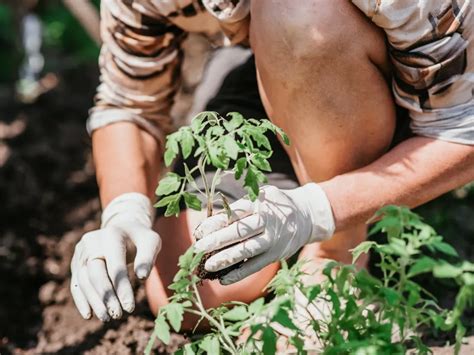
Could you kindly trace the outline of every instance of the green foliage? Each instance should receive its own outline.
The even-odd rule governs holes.
[[[319,285],[305,285],[302,280],[304,274],[301,270],[304,262],[299,262],[290,268],[283,261],[281,269],[268,286],[268,290],[273,296],[270,300],[258,299],[249,305],[238,302],[232,302],[213,309],[204,309],[196,287],[201,281],[195,276],[195,270],[203,254],[195,254],[192,247],[181,257],[179,263],[180,268],[170,288],[176,292],[170,299],[170,304],[160,310],[155,329],[147,350],[149,354],[156,338],[166,342],[169,338],[169,329],[179,330],[183,312],[194,314],[208,321],[211,327],[209,334],[184,347],[182,353],[213,354],[223,351],[231,354],[276,353],[277,339],[283,337],[277,329],[284,328],[288,345],[294,348],[295,353],[304,354],[314,349],[324,354],[403,354],[409,350],[419,354],[431,353],[416,331],[423,326],[441,331],[456,330],[456,350],[458,353],[465,330],[460,319],[466,308],[474,304],[474,264],[467,262],[451,262],[456,254],[431,227],[406,208],[390,206],[381,210],[376,216],[381,219],[372,230],[388,233],[387,243],[364,242],[352,251],[355,259],[372,250],[380,256],[380,265],[383,275],[382,279],[377,279],[365,270],[358,271],[353,265],[345,265],[335,262],[328,263],[323,271],[325,278]],[[454,280],[461,287],[452,310],[440,309],[435,298],[413,280],[420,273]],[[306,315],[307,322],[303,328],[295,316],[298,293],[305,296],[306,302],[302,312]],[[250,332],[246,341],[236,342],[244,329]],[[311,334],[316,338],[313,348],[304,343]],[[427,251],[441,251],[441,256],[436,258],[425,255]]]
[[[215,112],[202,112],[193,119],[190,126],[185,126],[167,137],[164,161],[166,166],[170,166],[180,153],[185,160],[193,154],[198,158],[198,165],[190,169],[185,165],[185,176],[180,176],[174,173],[168,173],[159,183],[156,194],[162,198],[154,207],[166,207],[165,216],[178,215],[180,202],[183,198],[187,207],[197,210],[201,210],[201,203],[197,196],[184,190],[188,183],[197,189],[193,176],[194,172],[198,171],[204,181],[204,191],[199,191],[208,201],[208,214],[212,215],[212,204],[216,201],[216,197],[220,198],[226,207],[225,195],[215,193],[215,189],[222,176],[228,173],[232,173],[238,181],[244,175],[243,185],[252,201],[257,198],[259,191],[259,185],[267,181],[264,172],[271,172],[271,167],[268,161],[272,153],[270,143],[265,133],[269,131],[279,135],[283,141],[289,143],[289,139],[281,129],[267,120],[244,119],[241,114],[233,112],[224,117]],[[213,166],[216,170],[212,181],[208,181],[205,173],[208,166]]]
[[[232,302],[206,310],[196,287],[202,282],[196,275],[196,270],[203,256],[190,248],[179,260],[179,270],[169,288],[174,291],[167,305],[160,309],[146,353],[150,353],[156,339],[169,343],[170,329],[180,331],[184,314],[188,313],[208,322],[211,328],[208,334],[184,346],[178,354],[217,354],[222,352],[232,354],[274,354],[277,350],[277,340],[286,338],[286,345],[299,354],[317,351],[326,354],[404,354],[409,350],[419,354],[431,353],[417,332],[423,326],[439,331],[456,331],[456,354],[466,330],[461,321],[464,310],[474,304],[474,263],[460,262],[456,251],[450,245],[416,214],[406,208],[390,206],[380,210],[373,219],[379,219],[370,233],[384,232],[388,239],[386,243],[366,241],[353,250],[354,263],[363,254],[373,251],[380,257],[379,267],[383,276],[379,279],[364,270],[358,270],[353,266],[330,261],[321,272],[325,278],[319,285],[305,285],[302,260],[289,268],[283,260],[281,268],[267,288],[272,297],[267,300],[260,298],[248,305],[240,302]],[[166,140],[165,164],[169,166],[180,153],[186,158],[193,154],[198,158],[198,166],[190,168],[185,165],[185,177],[170,172],[159,184],[156,194],[162,197],[156,206],[166,208],[166,215],[179,214],[179,201],[183,199],[189,208],[201,209],[198,197],[183,190],[187,183],[197,188],[193,176],[197,170],[204,180],[205,192],[199,191],[206,197],[209,207],[216,200],[215,187],[223,174],[231,172],[237,180],[242,179],[251,200],[257,199],[259,184],[265,182],[264,172],[270,171],[268,160],[272,152],[270,144],[264,133],[269,130],[281,137],[284,142],[290,143],[283,131],[268,121],[244,120],[240,114],[232,113],[224,118],[213,112],[204,112],[193,119],[191,126],[182,128]],[[441,309],[433,296],[415,281],[422,274],[455,282],[461,287],[452,310]],[[205,168],[210,165],[217,169],[212,182],[206,181]],[[249,334],[245,340],[239,339],[245,329]],[[229,209],[225,196],[221,196],[223,204]]]
[[[61,1],[55,0],[48,1],[40,1],[34,12],[39,14],[44,27],[43,38],[44,36],[43,50],[46,54],[46,62],[47,70],[55,68],[48,68],[58,64],[55,55],[59,52],[66,55],[71,58],[76,62],[96,62],[99,52],[99,48],[89,36],[76,19],[68,10]],[[21,7],[21,1],[18,5],[11,1],[11,5],[4,4],[0,4],[0,43],[2,46],[2,66],[0,66],[0,82],[5,82],[15,80],[22,54],[19,26],[15,9]],[[95,0],[91,2],[99,8],[99,1]],[[52,51],[56,52],[54,56],[47,55]]]

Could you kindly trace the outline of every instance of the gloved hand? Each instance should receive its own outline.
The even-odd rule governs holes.
[[[320,186],[314,183],[310,183],[301,187],[290,190],[282,190],[273,186],[262,187],[258,200],[254,202],[244,198],[231,204],[232,215],[229,223],[227,214],[218,214],[203,221],[194,232],[194,236],[197,240],[195,247],[198,251],[210,252],[230,246],[209,258],[205,264],[205,269],[210,272],[216,272],[247,259],[239,268],[230,272],[221,279],[221,283],[225,285],[234,283],[260,270],[264,267],[276,261],[290,257],[306,244],[327,240],[334,234],[335,224],[329,200]]]
[[[126,264],[127,240],[131,241],[136,248],[136,256],[134,262],[134,270],[138,278],[143,279],[147,278],[154,264],[155,258],[161,247],[161,240],[158,234],[152,230],[153,210],[149,198],[139,193],[126,193],[114,199],[103,211],[101,228],[85,234],[77,244],[71,263],[72,278],[70,288],[76,306],[83,317],[88,320],[91,316],[91,308],[97,317],[103,321],[108,321],[111,317],[115,319],[122,317],[122,309],[130,313],[134,310],[135,306],[133,291],[128,277]]]

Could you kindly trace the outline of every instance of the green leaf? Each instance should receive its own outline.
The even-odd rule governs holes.
[[[184,345],[184,355],[195,355],[196,353],[194,349],[194,345],[193,343],[189,343]]]
[[[362,254],[367,254],[373,247],[377,245],[377,243],[372,241],[367,241],[360,243],[358,246],[351,250],[353,256],[352,263],[355,263],[359,258]]]
[[[429,257],[425,256],[417,260],[410,268],[408,272],[408,277],[413,277],[420,274],[428,272],[431,272],[436,264],[435,260]]]
[[[202,113],[198,113],[191,121],[191,127],[192,131],[196,134],[200,133],[204,127],[203,121],[204,122],[206,115],[207,114]]]
[[[240,179],[247,165],[247,161],[246,158],[242,157],[243,158],[238,159],[235,165],[235,179],[238,180]]]
[[[166,217],[174,216],[178,216],[180,211],[180,208],[179,203],[182,195],[180,194],[176,194],[177,198],[173,200],[168,203],[167,208],[164,215]]]
[[[200,253],[195,253],[189,266],[189,268],[192,272],[197,267],[205,254],[205,252],[198,252]]]
[[[219,355],[220,353],[220,346],[218,337],[215,335],[211,335],[207,336],[200,342],[199,347],[207,353],[207,354],[212,355]]]
[[[194,133],[197,134],[201,132],[205,127],[207,122],[214,125],[218,122],[218,113],[216,112],[209,111],[205,111],[198,114],[193,118],[191,123],[191,127]]]
[[[185,203],[188,208],[198,211],[201,211],[202,205],[201,207],[201,202],[197,196],[193,194],[186,192],[183,194]]]
[[[441,262],[434,266],[433,271],[433,275],[438,278],[455,278],[461,275],[463,271],[462,272],[462,267],[459,267],[445,262]]]
[[[236,160],[240,149],[233,137],[228,136],[224,136],[223,139],[223,146],[224,150],[229,157],[234,160]]]
[[[226,116],[232,118],[229,120],[224,120],[223,124],[227,131],[230,132],[240,127],[244,121],[244,118],[240,113],[236,112],[231,112],[226,115]]]
[[[219,138],[224,135],[225,131],[224,130],[221,126],[213,126],[208,129],[206,133],[206,138],[208,141],[212,139],[212,137],[219,137]]]
[[[255,300],[255,301],[250,304],[248,310],[250,314],[258,314],[263,308],[265,301],[266,300],[262,297]]]
[[[267,159],[265,159],[262,155],[257,153],[251,157],[251,160],[254,165],[261,170],[268,172],[271,172],[272,170],[270,165]]]
[[[384,287],[383,289],[382,287],[382,292],[389,305],[393,306],[398,303],[401,299],[401,295],[395,290],[391,288]]]
[[[160,198],[160,200],[153,206],[156,208],[164,207],[168,205],[170,203],[180,198],[180,195],[178,194],[174,194],[164,197]]]
[[[394,238],[390,238],[389,236],[389,245],[392,249],[393,253],[400,256],[409,256],[407,249],[407,246],[405,241],[396,237]]]
[[[236,306],[230,310],[223,315],[223,319],[224,319],[232,321],[238,321],[245,320],[249,315],[248,311],[246,306]]]
[[[261,121],[261,127],[263,127],[270,130],[274,133],[277,133],[281,138],[286,145],[290,145],[290,141],[288,137],[284,131],[279,127],[274,124],[270,121],[266,119]]]
[[[458,253],[457,252],[450,244],[440,241],[440,242],[433,243],[432,246],[437,250],[449,256],[458,257]]]
[[[247,171],[247,173],[244,182],[244,186],[247,190],[251,201],[255,201],[257,198],[259,193],[259,189],[258,180],[256,173],[256,169],[252,166],[250,166]]]
[[[156,335],[164,344],[168,345],[170,341],[170,329],[163,315],[159,314],[155,321],[155,326],[154,331]]]
[[[274,316],[272,320],[280,324],[286,328],[294,330],[298,330],[297,326],[296,326],[290,318],[286,310],[280,308]]]
[[[170,166],[179,153],[179,149],[178,142],[180,140],[181,136],[181,132],[179,131],[174,133],[167,136],[166,147],[164,157],[166,167]]]
[[[215,145],[209,145],[208,150],[211,163],[215,168],[226,169],[228,165],[228,159],[219,148]]]
[[[271,327],[265,327],[262,333],[263,347],[263,354],[266,355],[272,355],[276,354],[277,337],[274,331]]]
[[[182,130],[181,139],[180,144],[181,142],[181,147],[184,159],[187,159],[190,155],[194,146],[195,142],[193,135],[190,129],[186,128]]]
[[[287,135],[281,128],[277,127],[277,131],[283,141],[286,145],[290,145],[291,143],[289,137]]]
[[[195,255],[195,252],[193,247],[189,247],[184,254],[179,257],[178,266],[182,269],[189,269]]]
[[[181,184],[181,177],[178,175],[174,173],[167,173],[167,175],[160,181],[157,189],[156,190],[156,195],[161,196],[167,195],[178,190],[180,188]]]
[[[247,127],[246,130],[251,136],[257,144],[257,146],[267,148],[265,149],[272,150],[271,145],[268,139],[262,132],[262,130],[257,127]]]
[[[308,300],[308,303],[310,303],[315,300],[317,296],[321,293],[321,286],[319,285],[315,285],[309,287],[306,292],[306,296]]]
[[[171,165],[176,157],[177,157],[177,153],[174,153],[174,151],[168,149],[165,151],[164,158],[164,159],[166,167],[172,166]]]
[[[184,308],[181,304],[177,303],[170,303],[164,307],[166,311],[166,316],[170,324],[173,328],[175,332],[179,332],[181,328],[181,325],[183,320]]]

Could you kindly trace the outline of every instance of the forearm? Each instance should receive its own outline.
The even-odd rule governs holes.
[[[371,164],[361,169],[335,177],[320,184],[327,194],[332,206],[336,224],[336,229],[340,231],[359,223],[364,223],[381,207],[392,204],[414,207],[429,201],[455,188],[474,180],[474,146],[456,144],[428,138],[414,137],[402,143]]]
[[[106,126],[95,131],[92,136],[93,154],[102,205],[104,207],[114,198],[124,193],[131,192],[137,192],[153,197],[160,170],[161,154],[158,142],[153,137],[133,123],[121,122]]]

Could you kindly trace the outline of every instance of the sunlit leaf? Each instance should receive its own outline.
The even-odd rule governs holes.
[[[164,178],[160,180],[159,184],[156,190],[156,195],[161,196],[167,195],[178,190],[180,188],[181,184],[181,180],[180,176],[174,173],[167,173],[167,174]]]

